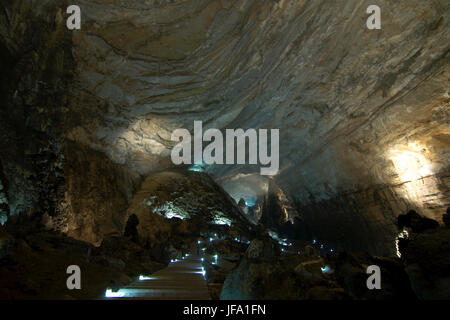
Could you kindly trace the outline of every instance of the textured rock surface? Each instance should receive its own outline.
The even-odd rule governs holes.
[[[275,179],[305,208],[303,217],[316,230],[320,226],[312,221],[337,221],[331,215],[339,217],[338,230],[327,230],[328,239],[346,237],[346,247],[367,246],[371,251],[387,253],[390,249],[384,243],[393,243],[395,216],[410,207],[419,207],[428,216],[439,220],[443,208],[448,202],[448,123],[448,91],[449,8],[445,1],[403,1],[394,3],[382,0],[383,26],[381,31],[370,31],[365,28],[367,2],[285,1],[198,1],[162,2],[141,4],[109,1],[82,2],[85,20],[83,31],[73,35],[74,53],[83,89],[106,102],[108,109],[101,122],[80,123],[73,132],[80,139],[107,152],[113,160],[142,172],[166,165],[163,158],[168,156],[170,132],[179,127],[192,128],[193,120],[203,120],[207,127],[228,128],[281,128],[280,152],[281,172]],[[411,149],[425,159],[417,166],[426,166],[427,179],[408,182],[393,154],[401,148]],[[231,176],[235,173],[255,172],[257,168],[237,166],[222,166],[207,169],[218,177]],[[349,198],[356,198],[354,206],[341,208]],[[350,239],[348,235],[356,229],[361,230]],[[419,146],[417,150],[407,144],[414,143]]]
[[[331,276],[323,274],[320,269],[325,263],[323,259],[318,259],[317,256],[281,255],[276,243],[270,239],[254,239],[235,268],[229,273],[224,282],[220,298],[226,300],[245,299],[315,299],[345,299],[349,297]],[[301,268],[302,264],[306,268]]]
[[[231,197],[226,194],[221,187],[214,182],[209,176],[203,173],[176,170],[166,171],[148,176],[142,183],[140,190],[135,194],[124,218],[122,225],[124,226],[131,215],[136,215],[138,219],[137,232],[139,241],[152,247],[159,244],[168,243],[184,243],[188,245],[196,242],[198,238],[204,234],[217,233],[238,234],[243,237],[249,236],[252,232],[252,227],[250,223]]]
[[[379,1],[382,11],[382,30],[368,30],[365,26],[369,1],[278,1],[260,0],[174,1],[78,0],[82,10],[82,30],[71,32],[64,27],[66,3],[50,0],[35,2],[10,0],[2,3],[0,53],[6,67],[1,80],[6,107],[2,109],[2,163],[8,183],[8,201],[11,213],[24,212],[39,203],[43,212],[56,212],[63,195],[57,192],[64,183],[56,176],[38,177],[38,173],[60,163],[63,137],[103,152],[114,162],[142,175],[170,166],[171,132],[180,127],[192,129],[194,120],[203,120],[205,128],[280,128],[280,173],[274,178],[279,186],[294,199],[301,217],[322,241],[352,249],[364,248],[372,252],[393,254],[396,216],[412,208],[440,221],[449,200],[449,42],[449,6],[446,0],[421,1],[417,0]],[[214,166],[206,169],[217,178],[222,179],[258,172],[257,166]],[[56,193],[54,203],[44,203],[50,189]],[[51,161],[45,152],[45,166],[39,165],[43,150],[50,150]],[[81,217],[78,227],[87,222]]]
[[[123,220],[134,193],[139,187],[139,178],[122,166],[115,164],[99,152],[93,151],[87,147],[79,146],[73,143],[68,143],[64,152],[69,156],[63,167],[66,180],[64,198],[60,205],[61,214],[48,222],[48,227],[65,232],[70,236],[99,245],[104,235],[112,233],[120,233],[124,227]]]

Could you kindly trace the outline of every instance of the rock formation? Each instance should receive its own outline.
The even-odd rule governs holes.
[[[450,93],[449,89],[450,7],[447,0],[378,0],[382,13],[382,28],[374,31],[366,27],[368,1],[286,0],[154,0],[142,1],[120,0],[3,0],[0,5],[0,99],[0,221],[6,231],[0,230],[0,258],[9,259],[10,265],[26,263],[10,252],[24,252],[40,261],[54,249],[63,255],[67,248],[91,246],[109,251],[88,263],[134,275],[122,253],[114,254],[113,238],[120,242],[117,251],[131,252],[138,264],[164,263],[214,234],[251,243],[250,247],[223,246],[235,254],[235,268],[217,270],[215,283],[224,283],[222,297],[263,298],[313,298],[321,295],[332,298],[380,298],[362,294],[351,284],[367,261],[385,263],[393,278],[402,274],[396,254],[399,249],[416,298],[447,297],[445,274],[437,272],[436,277],[423,279],[423,274],[430,271],[423,261],[430,253],[445,265],[447,257],[439,257],[447,238],[450,174]],[[173,166],[171,132],[182,127],[192,132],[194,121],[202,121],[205,129],[280,129],[279,170],[275,176],[260,176],[258,164]],[[295,241],[299,251],[313,241],[339,252],[367,252],[369,256],[350,255],[340,262],[353,268],[349,275],[336,266],[336,275],[317,275],[297,258],[255,262],[252,257],[254,247],[264,247],[275,240],[260,240],[270,231]],[[81,8],[81,30],[68,30],[66,8],[73,3]],[[267,295],[264,289],[284,280],[288,290]],[[413,236],[395,243],[404,226],[412,230]],[[411,214],[397,228],[398,216],[414,209],[421,217]],[[52,249],[53,236],[69,247]],[[275,277],[251,289],[260,277]],[[397,297],[400,291],[392,290],[382,297]],[[290,270],[283,280],[275,273]],[[45,254],[36,249],[42,241]]]

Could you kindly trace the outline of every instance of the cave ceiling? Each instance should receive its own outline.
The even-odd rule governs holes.
[[[193,129],[193,121],[202,121],[204,128],[255,128],[280,129],[280,170],[274,178],[295,193],[305,190],[305,200],[311,193],[324,198],[343,189],[377,183],[394,183],[396,168],[392,160],[392,152],[413,143],[426,149],[433,173],[448,167],[449,117],[449,5],[447,1],[382,1],[383,17],[381,30],[368,30],[365,26],[369,1],[293,1],[254,0],[234,1],[188,0],[182,1],[80,0],[74,2],[82,8],[82,30],[72,32],[72,53],[77,69],[69,108],[74,116],[64,136],[107,154],[110,159],[143,175],[171,166],[170,151],[175,142],[170,140],[172,131],[178,128]],[[225,181],[247,175],[252,177],[259,172],[259,165],[216,165],[205,168],[217,179]],[[66,13],[61,10],[57,20]]]

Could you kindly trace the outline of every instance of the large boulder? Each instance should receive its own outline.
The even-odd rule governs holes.
[[[275,243],[269,239],[262,240],[256,239],[252,241],[238,265],[227,277],[224,283],[221,294],[220,299],[225,300],[231,300],[236,299],[240,300],[257,299],[262,299],[267,298],[268,293],[280,284],[270,283],[276,280],[276,270],[274,266],[277,254]],[[266,288],[272,288],[269,290]]]

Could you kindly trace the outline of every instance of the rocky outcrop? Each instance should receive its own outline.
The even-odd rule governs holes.
[[[402,229],[407,228],[415,233],[420,233],[426,230],[435,229],[439,227],[439,223],[437,221],[423,217],[413,210],[410,210],[407,214],[398,216],[398,227],[401,231]]]
[[[82,31],[73,35],[74,51],[81,88],[75,88],[84,98],[86,92],[102,101],[105,111],[101,121],[80,121],[68,134],[73,138],[106,151],[113,160],[141,173],[167,167],[171,147],[170,134],[176,128],[192,129],[194,120],[201,120],[213,128],[280,128],[280,172],[274,179],[297,203],[303,221],[323,239],[348,249],[369,248],[370,253],[394,254],[395,222],[397,215],[410,209],[420,209],[426,216],[441,221],[439,210],[448,204],[448,86],[448,37],[448,7],[437,1],[425,4],[420,1],[381,1],[383,25],[382,30],[368,30],[365,26],[367,3],[316,1],[305,2],[291,1],[276,2],[248,0],[243,3],[228,1],[205,1],[172,3],[90,2],[81,2],[85,18]],[[207,166],[206,170],[219,178],[255,173],[256,167],[240,166]],[[406,160],[417,164],[420,176],[413,175],[402,165]],[[73,102],[74,111],[84,107],[80,98]],[[321,228],[323,220],[329,221],[329,227]]]
[[[303,223],[310,231],[310,238],[319,240],[336,249],[355,251],[364,251],[374,255],[395,256],[395,241],[399,232],[397,225],[397,217],[412,209],[416,210],[426,217],[431,217],[437,221],[442,221],[442,216],[445,211],[447,201],[447,187],[450,183],[448,173],[428,177],[412,182],[390,186],[382,185],[344,192],[325,200],[311,194],[309,200],[302,201],[294,195],[296,205]],[[418,205],[405,196],[407,192],[413,192],[413,190],[424,191],[423,196],[428,202],[428,210],[419,209]]]
[[[278,244],[270,239],[257,239],[253,240],[239,263],[227,276],[219,299],[230,300],[241,299],[245,300],[258,299],[293,299],[297,300],[316,299],[333,299],[337,300],[348,299],[348,295],[344,290],[335,280],[332,275],[324,274],[321,269],[326,263],[324,259],[318,259],[317,255],[300,255],[296,254],[280,255]]]
[[[238,265],[227,277],[224,283],[220,298],[224,300],[235,299],[241,300],[260,299],[265,297],[271,293],[265,291],[267,282],[276,281],[275,276],[276,270],[270,267],[276,260],[277,254],[276,250],[277,246],[269,240],[265,241],[259,240],[253,240]]]
[[[82,29],[70,32],[65,25],[67,1],[44,1],[8,0],[0,4],[0,56],[4,66],[0,79],[2,106],[0,110],[0,147],[2,186],[8,192],[0,192],[2,216],[20,214],[41,215],[47,227],[63,231],[74,237],[100,245],[104,233],[122,231],[129,215],[123,215],[138,177],[170,167],[171,132],[178,128],[192,129],[194,120],[202,120],[207,128],[280,128],[280,171],[273,179],[295,203],[301,226],[295,233],[306,233],[336,248],[368,251],[373,254],[395,255],[396,217],[412,208],[441,223],[443,210],[449,203],[449,67],[449,7],[440,0],[426,2],[417,0],[379,1],[382,11],[382,30],[368,30],[365,25],[369,2],[334,1],[208,0],[171,1],[81,0]],[[257,173],[259,168],[249,165],[217,165],[204,168],[218,180]],[[152,234],[154,243],[159,236],[164,240],[172,227],[165,227]],[[178,221],[175,227],[182,231],[187,224]],[[160,212],[177,209],[159,207]],[[138,229],[147,224],[142,218]],[[275,212],[277,222],[282,212]]]
[[[60,175],[61,155],[61,128],[65,123],[70,84],[73,80],[74,62],[71,52],[71,37],[65,31],[65,23],[57,19],[58,4],[43,0],[39,5],[24,1],[5,1],[1,3],[0,24],[0,54],[3,66],[0,78],[0,92],[2,103],[0,110],[0,156],[2,164],[1,176],[2,184],[7,180],[7,197],[10,215],[24,213],[32,209],[41,213],[47,212],[51,216],[58,214],[57,205],[61,197],[59,190],[65,179]]]
[[[438,300],[450,298],[450,277],[448,271],[450,268],[450,257],[448,253],[450,249],[450,228],[438,228],[424,231],[421,233],[416,233],[410,234],[409,238],[401,251],[402,259],[404,262],[406,271],[410,280],[412,288],[419,299],[431,299]]]
[[[139,187],[140,179],[125,168],[110,161],[104,154],[91,150],[86,146],[81,146],[68,141],[65,150],[66,160],[63,167],[66,181],[64,198],[59,205],[61,214],[47,222],[48,227],[65,232],[70,236],[99,245],[104,235],[114,233],[121,234],[125,226],[124,221],[127,209],[137,188]]]
[[[224,233],[228,234],[233,233],[247,238],[252,232],[253,227],[231,197],[205,173],[177,170],[169,170],[148,176],[142,183],[139,191],[135,194],[122,223],[123,227],[133,215],[137,217],[137,232],[139,241],[152,247],[162,243],[174,243],[190,242],[195,243],[202,234]]]

